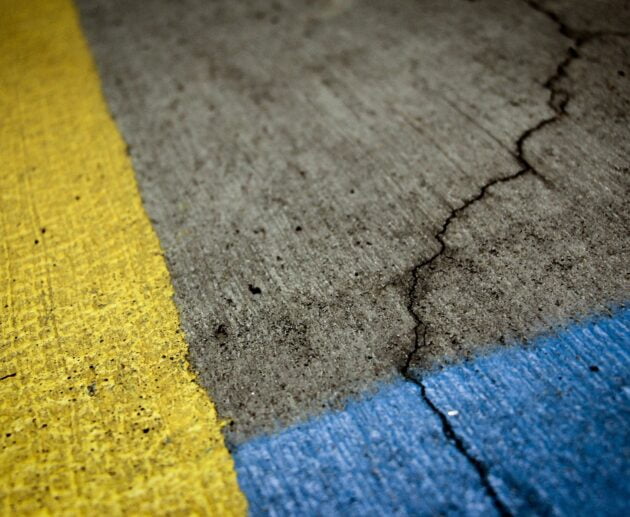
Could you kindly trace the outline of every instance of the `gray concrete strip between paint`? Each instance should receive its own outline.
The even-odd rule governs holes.
[[[490,345],[533,334],[628,297],[628,280],[630,57],[626,28],[630,26],[630,9],[626,2],[424,1],[206,2],[201,0],[140,2],[79,0],[82,20],[99,66],[108,103],[129,145],[147,209],[165,249],[195,368],[223,416],[234,419],[228,437],[235,442],[340,403],[377,380],[480,353]]]

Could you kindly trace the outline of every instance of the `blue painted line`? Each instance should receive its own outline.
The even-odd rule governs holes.
[[[630,310],[621,310],[612,318],[601,318],[572,327],[553,337],[540,338],[528,346],[506,349],[473,362],[452,367],[423,379],[428,398],[444,413],[469,453],[488,468],[488,479],[504,504],[516,515],[620,515],[629,514],[630,487]],[[496,513],[480,482],[478,473],[444,435],[439,419],[423,400],[418,385],[399,379],[362,400],[350,402],[344,411],[331,412],[272,436],[256,438],[234,451],[240,486],[247,496],[251,515],[492,515]]]
[[[630,515],[630,310],[619,311],[613,319],[600,319],[569,328],[556,336],[541,338],[532,346],[508,349],[468,364],[453,367],[425,380],[427,395],[442,412],[459,411],[448,419],[458,436],[463,438],[474,457],[482,458],[490,473],[490,481],[501,499],[515,514],[610,515]]]
[[[439,420],[421,401],[420,390],[416,385],[401,380],[383,388],[378,394],[359,402],[351,402],[343,412],[328,413],[317,419],[294,427],[274,436],[256,439],[240,447],[234,455],[241,489],[247,494],[251,515],[380,515],[461,514],[468,510],[492,516],[492,506],[478,483],[477,474],[459,453],[444,438]]]

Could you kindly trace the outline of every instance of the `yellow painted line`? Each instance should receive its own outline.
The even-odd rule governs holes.
[[[109,116],[101,94],[98,77],[69,0],[0,0],[0,409],[0,514],[244,514],[247,504],[238,487],[231,457],[224,445],[215,408],[195,382],[186,358],[187,350],[172,297],[172,287],[159,244],[145,214],[121,136]]]

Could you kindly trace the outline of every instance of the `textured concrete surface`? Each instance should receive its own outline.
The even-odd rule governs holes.
[[[458,210],[441,230],[438,237],[443,246],[438,254],[415,269],[414,308],[418,325],[418,347],[411,357],[410,366],[430,366],[432,362],[473,354],[480,344],[522,339],[548,327],[599,309],[602,301],[625,301],[630,283],[628,246],[630,175],[630,89],[626,73],[630,67],[629,39],[615,34],[596,34],[570,29],[562,25],[558,29],[572,35],[573,45],[555,73],[548,80],[550,115],[519,143],[524,171],[507,182],[500,182],[484,190],[480,198]]]
[[[617,516],[628,515],[630,462],[630,310],[624,309],[611,317],[575,324],[555,335],[538,338],[527,346],[502,349],[496,353],[428,375],[422,385],[401,381],[386,385],[375,395],[349,405],[343,411],[326,413],[314,419],[271,436],[256,438],[236,448],[234,455],[241,486],[247,495],[252,515],[493,515]]]
[[[145,204],[165,249],[194,365],[222,415],[233,419],[229,438],[235,441],[336,404],[377,380],[473,354],[489,344],[533,333],[626,298],[628,281],[627,238],[628,142],[628,38],[619,32],[630,25],[624,2],[426,1],[247,2],[155,1],[149,8],[136,2],[79,0],[83,21],[105,84],[106,97],[130,147]]]

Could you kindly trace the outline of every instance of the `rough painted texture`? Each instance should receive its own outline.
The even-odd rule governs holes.
[[[234,420],[229,437],[235,441],[335,404],[374,381],[418,365],[425,366],[475,352],[483,345],[534,332],[627,297],[628,210],[623,204],[628,188],[626,101],[627,39],[600,36],[580,42],[546,10],[556,5],[519,1],[346,1],[154,2],[150,10],[138,2],[80,0],[83,20],[103,76],[108,101],[130,145],[146,206],[166,251],[194,365],[223,415]],[[610,30],[627,12],[620,2],[595,12],[586,1],[571,4],[593,30]],[[566,104],[564,90],[583,100]],[[579,56],[567,51],[580,43]]]
[[[630,310],[624,309],[613,316],[575,325],[554,336],[540,338],[526,346],[509,349],[426,376],[422,385],[400,381],[384,387],[374,396],[349,404],[345,411],[329,413],[270,437],[257,438],[236,448],[235,457],[240,483],[248,497],[252,515],[493,515],[627,515],[629,507],[630,445]]]
[[[626,515],[630,507],[630,336],[630,310],[624,309],[612,319],[606,319],[582,326],[572,326],[558,335],[537,340],[533,346],[500,352],[474,362],[449,369],[425,380],[426,395],[441,412],[458,411],[457,416],[448,417],[453,430],[463,440],[472,456],[482,460],[488,471],[488,477],[502,501],[516,514]]]
[[[359,515],[366,516],[389,515],[497,515],[490,500],[479,483],[475,470],[450,444],[442,432],[439,418],[422,402],[419,388],[411,383],[399,380],[384,387],[375,395],[364,400],[349,403],[343,411],[324,414],[315,421],[304,423],[272,436],[257,438],[238,447],[235,453],[240,485],[249,498],[251,515]]]
[[[68,515],[245,514],[246,505],[220,431],[221,422],[203,390],[195,383],[186,358],[187,348],[180,331],[169,275],[156,237],[144,212],[125,147],[103,103],[98,78],[80,30],[74,8],[67,0],[0,1],[0,431],[0,515]]]

